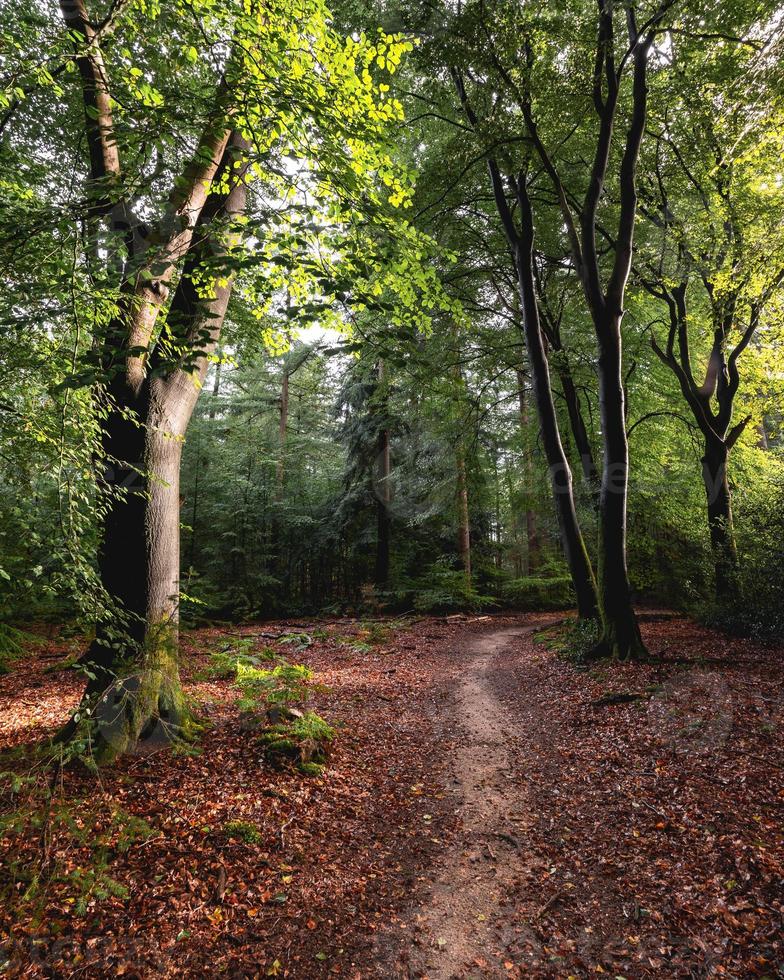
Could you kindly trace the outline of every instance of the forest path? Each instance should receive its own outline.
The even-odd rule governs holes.
[[[525,787],[513,774],[512,755],[515,745],[535,718],[535,712],[526,719],[508,710],[499,699],[492,680],[504,655],[517,645],[513,641],[542,630],[542,622],[483,633],[468,641],[457,687],[453,722],[462,737],[453,761],[453,791],[459,804],[460,835],[435,868],[427,897],[409,910],[402,929],[394,940],[388,934],[376,946],[376,968],[378,977],[425,977],[429,980],[448,980],[492,973],[504,977],[503,956],[524,938],[520,922],[512,922],[507,897],[510,887],[525,877],[528,853],[524,842],[531,807]]]

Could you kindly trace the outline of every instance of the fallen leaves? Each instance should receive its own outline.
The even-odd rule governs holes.
[[[102,773],[102,792],[109,801],[149,821],[156,833],[148,846],[111,854],[111,874],[128,887],[128,899],[107,899],[77,916],[73,897],[54,890],[39,911],[6,902],[0,905],[0,951],[7,975],[43,976],[42,971],[68,976],[76,967],[86,975],[185,976],[227,974],[311,977],[348,973],[380,921],[408,899],[408,879],[431,862],[433,829],[447,827],[436,800],[422,833],[420,802],[408,789],[416,784],[430,799],[448,757],[446,740],[433,730],[432,714],[422,712],[420,696],[432,705],[445,695],[438,687],[446,651],[437,648],[438,670],[431,667],[431,644],[411,631],[405,653],[388,636],[384,658],[359,652],[332,636],[347,637],[356,626],[343,620],[297,655],[315,670],[320,687],[317,708],[341,729],[329,768],[318,780],[268,769],[237,723],[236,694],[229,680],[201,679],[211,649],[223,641],[218,630],[185,635],[184,677],[189,694],[208,705],[210,727],[196,756],[129,757]],[[44,735],[59,725],[79,696],[80,681],[68,672],[44,676],[36,659],[0,680],[0,743],[9,746]],[[67,771],[63,788],[75,800],[74,819],[89,819],[93,778]],[[88,846],[70,856],[74,865],[89,867],[93,857]],[[227,825],[254,829],[250,840],[223,832]],[[25,845],[35,854],[40,842],[33,833]],[[244,635],[260,634],[258,626],[242,627]],[[39,710],[29,711],[34,697]]]
[[[210,724],[199,756],[128,758],[102,775],[102,798],[149,824],[155,834],[123,851],[112,844],[107,853],[111,875],[128,893],[90,902],[82,916],[67,889],[55,886],[37,910],[23,908],[17,888],[0,908],[0,946],[12,964],[5,974],[163,977],[224,975],[285,977],[370,976],[374,936],[411,904],[424,903],[437,856],[459,839],[459,821],[444,789],[460,725],[450,697],[466,636],[498,621],[426,620],[385,639],[383,657],[356,649],[361,627],[350,621],[240,628],[263,645],[304,629],[313,642],[296,655],[318,675],[318,710],[341,730],[329,768],[317,781],[267,769],[238,725],[231,682],[195,679],[220,635],[207,629],[185,637],[188,692],[209,705]],[[472,967],[490,975],[550,977],[775,976],[784,969],[782,941],[784,840],[781,812],[784,757],[784,680],[779,652],[716,634],[678,618],[644,625],[646,638],[662,664],[597,666],[584,674],[529,640],[510,641],[494,673],[497,694],[520,720],[513,734],[515,777],[527,784],[532,810],[512,815],[516,847],[527,856],[528,873],[499,908],[471,914],[492,937],[501,928],[506,939]],[[79,697],[79,681],[71,673],[42,673],[53,656],[74,652],[51,637],[37,654],[0,681],[0,739],[8,747],[53,731]],[[96,784],[84,775],[65,773],[63,790],[74,803],[74,823],[102,835],[107,824],[90,803]],[[95,858],[89,846],[65,847],[53,841],[52,857],[82,875]],[[42,839],[33,832],[17,843],[20,858],[39,853]],[[223,832],[230,823],[253,827],[259,839],[243,840]],[[8,844],[0,839],[0,857],[8,859]],[[710,663],[720,648],[723,664]]]

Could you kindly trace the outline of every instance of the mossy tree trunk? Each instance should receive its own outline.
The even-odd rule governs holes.
[[[168,311],[167,321],[176,359],[153,348],[137,385],[133,388],[121,374],[115,384],[113,406],[104,423],[103,448],[110,463],[106,476],[109,504],[104,517],[100,562],[102,582],[123,620],[102,622],[93,645],[82,660],[89,678],[84,696],[94,712],[97,755],[103,760],[130,751],[149,750],[188,736],[193,726],[181,689],[178,662],[180,583],[180,465],[185,436],[217,342],[232,292],[231,251],[237,240],[231,223],[245,210],[248,142],[235,132],[228,141],[215,177],[222,189],[208,198],[201,211]],[[205,268],[210,270],[213,285],[206,289]]]

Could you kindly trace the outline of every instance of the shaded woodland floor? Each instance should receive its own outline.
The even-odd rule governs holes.
[[[0,974],[57,977],[528,977],[773,977],[784,976],[784,675],[781,650],[716,634],[680,617],[646,616],[643,633],[661,662],[642,666],[606,665],[579,671],[553,648],[552,615],[420,619],[379,636],[355,621],[260,624],[186,634],[185,681],[211,724],[197,756],[133,756],[96,776],[69,770],[57,777],[49,810],[0,838]],[[314,668],[320,686],[313,706],[340,730],[327,770],[319,778],[271,770],[240,725],[233,682],[199,679],[210,654],[239,633]],[[80,681],[68,671],[47,671],[75,651],[76,643],[42,632],[40,643],[0,681],[0,749],[26,744],[51,733],[78,699]],[[23,811],[29,788],[2,796],[2,814]],[[316,639],[296,655],[279,638],[304,630]],[[31,763],[11,756],[0,768],[26,773]],[[229,829],[238,823],[254,831],[246,841]]]

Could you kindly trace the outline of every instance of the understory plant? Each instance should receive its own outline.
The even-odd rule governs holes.
[[[124,809],[106,793],[72,795],[63,789],[51,759],[48,764],[30,773],[0,772],[0,901],[22,914],[43,915],[48,901],[55,900],[79,916],[87,915],[95,906],[110,899],[125,900],[129,891],[118,879],[115,866],[119,857],[150,838],[156,832],[147,822]]]
[[[308,698],[314,688],[313,673],[308,667],[283,661],[268,669],[262,669],[243,663],[237,664],[236,683],[242,693],[238,703],[242,714],[245,729],[259,730],[259,739],[267,759],[275,765],[295,764],[304,774],[318,775],[326,761],[329,746],[335,736],[335,730],[318,714],[306,708]]]
[[[276,656],[275,652],[269,647],[264,647],[260,650],[255,650],[256,642],[253,637],[238,637],[211,653],[209,663],[201,675],[207,679],[230,679],[234,676],[240,664],[245,666],[256,667],[265,661],[275,660]]]

